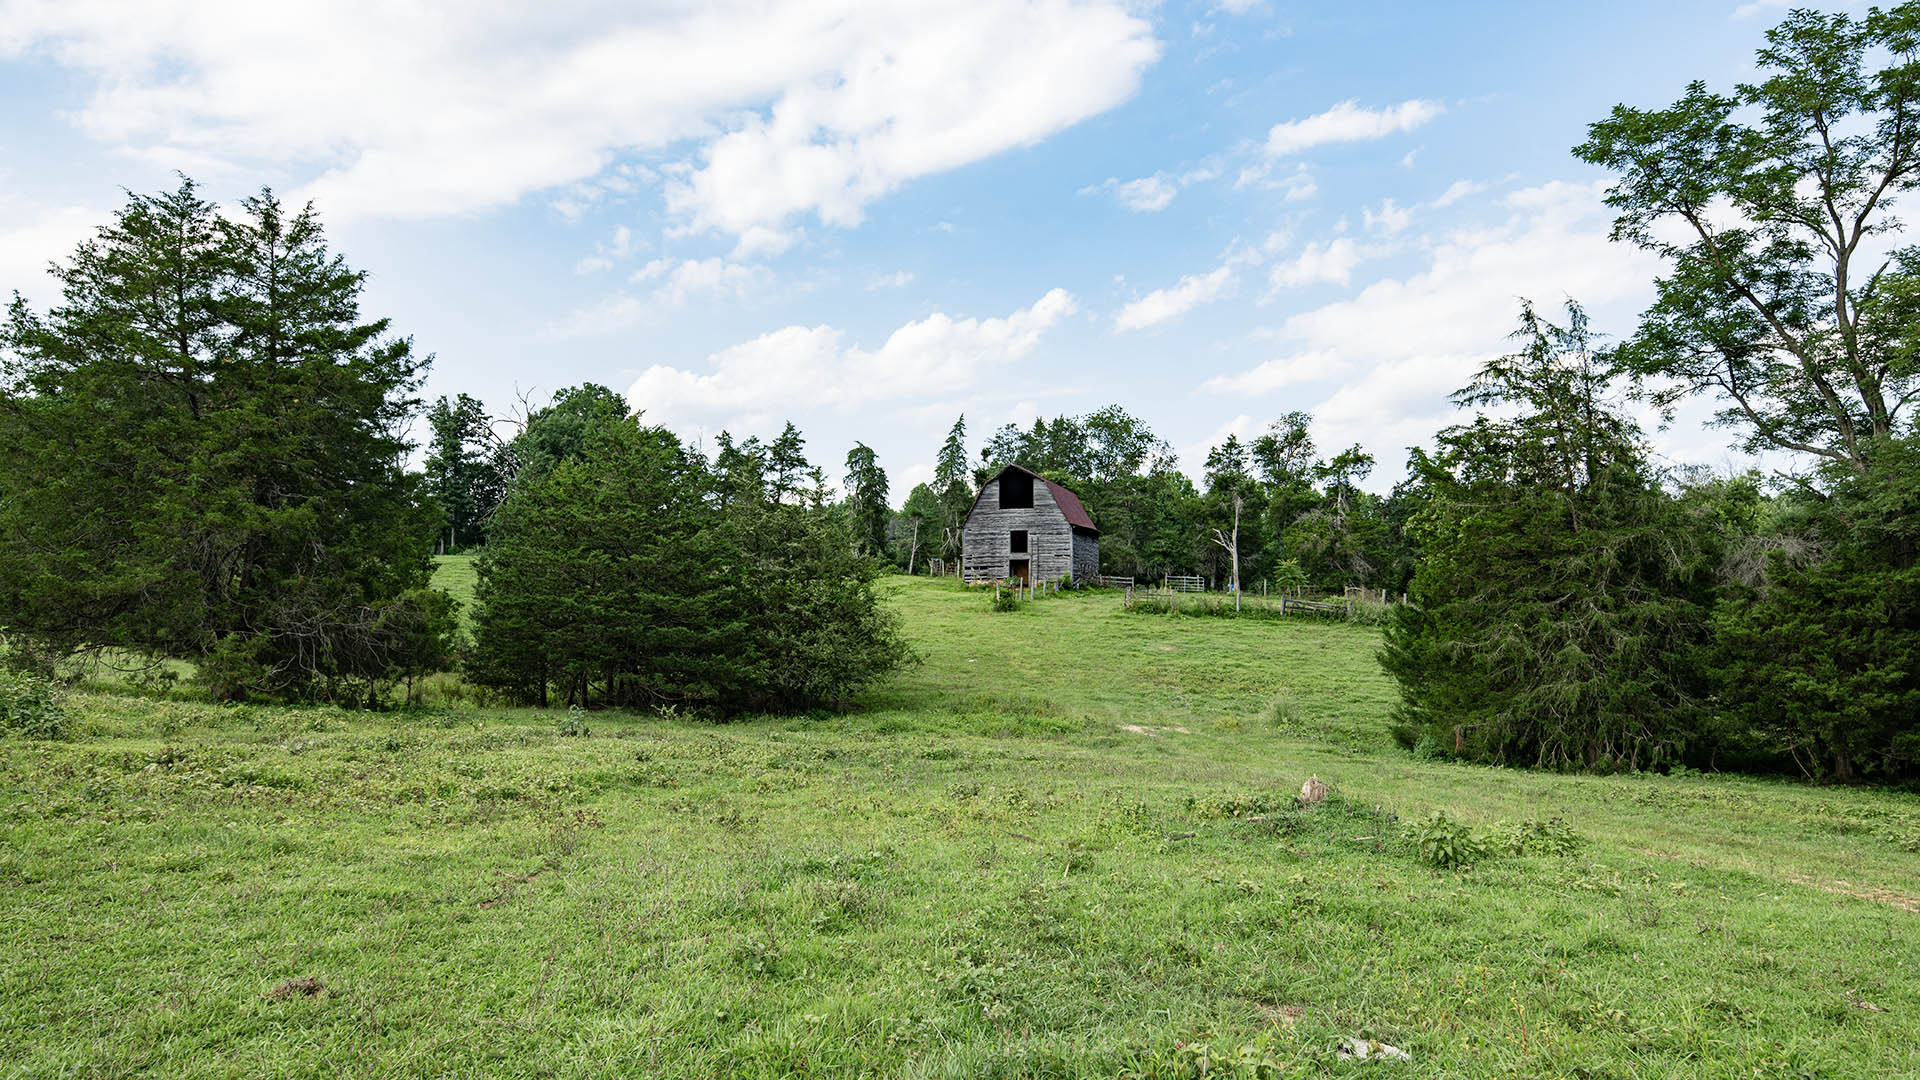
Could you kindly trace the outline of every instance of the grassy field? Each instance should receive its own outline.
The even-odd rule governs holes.
[[[526,710],[469,709],[383,714],[209,705],[99,693],[75,695],[82,733],[65,743],[0,740],[0,1076],[1324,1076],[1834,1077],[1920,1075],[1920,801],[1909,795],[1713,777],[1568,777],[1417,762],[1383,738],[1391,687],[1374,665],[1375,632],[1344,624],[1129,615],[1112,594],[1056,597],[1007,614],[947,581],[887,583],[925,662],[851,711],[714,726],[654,715],[567,716]],[[1405,828],[1438,808],[1475,827],[1561,817],[1582,841],[1571,854],[1493,855],[1466,871],[1424,866]],[[1355,1035],[1405,1048],[1411,1062],[1345,1063],[1336,1048]],[[1291,797],[1311,773],[1333,785],[1327,803],[1299,811]]]

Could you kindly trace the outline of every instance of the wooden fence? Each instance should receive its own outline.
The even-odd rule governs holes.
[[[1131,589],[1135,583],[1135,579],[1131,576],[1097,575],[1092,580],[1092,584],[1097,587],[1110,588],[1122,588]]]

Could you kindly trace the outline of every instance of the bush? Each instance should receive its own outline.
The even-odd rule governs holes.
[[[1584,839],[1559,817],[1544,820],[1528,819],[1516,823],[1498,822],[1490,830],[1492,846],[1496,849],[1515,856],[1530,855],[1562,856],[1576,853],[1582,845]]]
[[[623,419],[597,431],[578,456],[516,486],[494,519],[486,551],[479,561],[467,677],[519,700],[546,706],[556,690],[562,704],[686,708],[717,716],[756,712],[793,712],[833,705],[913,660],[893,613],[881,604],[873,588],[875,565],[855,552],[843,514],[790,486],[799,436],[783,437],[782,473],[774,469],[765,446],[724,442],[719,460],[710,464],[667,431]]]
[[[70,718],[60,703],[57,687],[47,679],[30,673],[0,670],[0,730],[34,739],[59,739],[67,737]]]
[[[1466,868],[1488,856],[1488,848],[1485,842],[1473,835],[1470,826],[1455,821],[1443,811],[1434,811],[1425,821],[1414,827],[1413,836],[1418,857],[1429,865],[1443,869]]]

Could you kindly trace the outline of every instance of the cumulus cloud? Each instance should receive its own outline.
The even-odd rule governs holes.
[[[1504,351],[1523,296],[1550,308],[1570,296],[1585,305],[1603,327],[1610,315],[1624,322],[1648,300],[1659,263],[1652,255],[1606,239],[1612,216],[1600,199],[1605,186],[1557,182],[1514,192],[1504,200],[1504,221],[1456,229],[1431,243],[1424,268],[1410,276],[1377,280],[1350,297],[1293,315],[1271,333],[1276,355],[1250,369],[1216,376],[1200,385],[1206,393],[1260,396],[1294,385],[1340,380],[1315,407],[1316,438],[1330,446],[1364,442],[1389,465],[1397,448],[1421,443],[1454,417],[1448,397],[1487,359]],[[1389,483],[1395,470],[1385,468],[1377,479]]]
[[[331,215],[446,216],[510,204],[531,193],[551,191],[557,212],[576,215],[614,189],[594,184],[642,155],[665,155],[664,196],[688,225],[746,237],[756,226],[779,232],[796,215],[842,225],[860,220],[865,204],[914,179],[1037,141],[1128,99],[1161,51],[1148,23],[1123,0],[852,0],[769,5],[752,0],[638,6],[606,0],[556,5],[395,4],[358,0],[323,5],[261,4],[246,0],[63,1],[0,0],[0,58],[33,53],[92,79],[91,94],[74,117],[100,143],[166,164],[223,164],[318,199]],[[767,236],[739,256],[771,251]]]
[[[1343,102],[1324,112],[1302,119],[1283,122],[1271,128],[1264,146],[1265,155],[1275,158],[1289,156],[1323,144],[1372,140],[1398,133],[1409,132],[1440,115],[1445,109],[1438,101],[1413,99],[1379,110],[1364,107],[1352,100]]]
[[[1363,252],[1353,240],[1339,236],[1331,241],[1307,244],[1293,259],[1277,263],[1269,271],[1269,280],[1273,289],[1293,288],[1318,283],[1348,284],[1353,270],[1363,258]]]
[[[903,325],[874,350],[847,343],[844,332],[832,326],[789,326],[717,352],[696,369],[656,365],[643,372],[628,390],[628,400],[650,417],[672,425],[698,423],[721,426],[826,406],[844,410],[868,405],[964,392],[1001,367],[1030,353],[1049,329],[1078,310],[1072,295],[1055,288],[1031,305],[1003,317],[957,319],[940,312]]]
[[[33,207],[0,200],[0,297],[16,290],[35,303],[47,302],[59,294],[59,282],[47,272],[51,263],[68,261],[79,244],[112,219],[110,213],[79,206]]]
[[[1205,274],[1183,276],[1174,286],[1157,290],[1124,306],[1115,319],[1115,329],[1119,331],[1140,330],[1160,324],[1183,315],[1194,308],[1219,298],[1233,285],[1236,268],[1230,263]]]
[[[650,260],[631,273],[626,280],[633,286],[652,285],[648,290],[617,293],[576,311],[551,328],[556,336],[567,337],[604,334],[646,322],[698,299],[741,299],[770,278],[765,267],[717,257],[694,259],[663,256]]]

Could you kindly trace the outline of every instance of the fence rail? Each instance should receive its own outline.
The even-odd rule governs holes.
[[[1192,593],[1200,593],[1205,591],[1205,579],[1197,575],[1168,575],[1165,579],[1166,586],[1169,590]]]
[[[1136,580],[1131,576],[1097,575],[1092,578],[1092,584],[1097,587],[1112,588],[1132,588]]]

